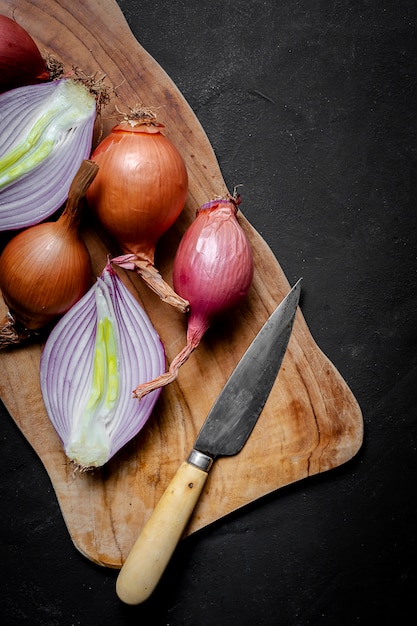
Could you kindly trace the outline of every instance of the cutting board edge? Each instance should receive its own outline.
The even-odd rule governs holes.
[[[296,479],[270,490],[224,514],[220,517],[206,523],[189,533],[186,527],[180,542],[181,543],[193,535],[196,536],[230,521],[236,516],[248,509],[257,506],[272,496],[276,495],[282,490],[300,483],[301,489],[304,482],[321,474],[339,469],[354,459],[361,450],[363,443],[363,437],[361,437],[355,446],[350,448],[349,455],[337,465],[322,471],[312,473]],[[113,561],[95,558],[88,551],[84,550],[71,533],[70,527],[67,523],[63,514],[64,521],[73,545],[76,550],[85,558],[99,567],[116,570],[120,570],[123,564],[124,559],[117,563]],[[57,493],[56,496],[59,502]]]

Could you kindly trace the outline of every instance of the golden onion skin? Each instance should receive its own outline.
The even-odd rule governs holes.
[[[14,318],[28,329],[37,330],[42,328],[64,313],[81,298],[91,285],[91,271],[90,258],[87,248],[76,232],[68,227],[65,219],[58,222],[46,222],[29,228],[21,232],[8,242],[0,258],[0,288],[5,302]]]
[[[158,240],[174,223],[184,207],[188,190],[188,177],[186,167],[182,157],[176,147],[161,131],[162,126],[144,124],[132,125],[128,122],[123,122],[113,128],[109,135],[100,143],[91,157],[99,166],[98,174],[87,192],[88,203],[101,224],[117,243],[125,254],[132,253],[153,265],[155,247]]]

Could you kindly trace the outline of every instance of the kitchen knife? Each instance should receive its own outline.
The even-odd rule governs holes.
[[[203,425],[187,460],[182,463],[144,527],[120,571],[116,585],[117,596],[126,604],[139,604],[149,597],[158,583],[183,533],[200,495],[213,462],[218,456],[230,456],[239,453],[248,439],[265,404],[276,379],[290,338],[300,294],[300,279],[267,320],[239,362],[217,399]]]

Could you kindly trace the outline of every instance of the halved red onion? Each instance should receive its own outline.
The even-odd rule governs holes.
[[[43,221],[63,205],[67,198],[70,185],[83,160],[90,156],[96,111],[96,100],[83,85],[71,79],[61,79],[51,82],[20,87],[0,95],[0,231],[20,229]]]
[[[129,291],[109,262],[91,289],[55,326],[47,341],[41,358],[40,381],[43,398],[47,413],[61,440],[67,456],[79,468],[83,470],[102,466],[142,429],[150,416],[160,393],[160,389],[139,401],[131,395],[138,379],[144,382],[162,373],[165,368],[165,352],[161,341],[149,318],[138,302]],[[106,337],[97,336],[103,329]]]

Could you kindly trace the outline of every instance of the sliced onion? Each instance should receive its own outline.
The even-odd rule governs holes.
[[[48,338],[41,358],[40,379],[42,394],[47,413],[61,440],[68,458],[83,470],[103,465],[142,429],[150,416],[160,393],[160,389],[140,401],[131,396],[138,379],[144,382],[165,371],[165,352],[161,341],[148,316],[123,283],[109,262],[95,284],[79,302],[59,321]],[[84,442],[77,433],[91,393],[96,334],[99,318],[96,298],[102,298],[113,317],[117,348],[117,366],[118,388],[114,405],[108,413],[97,411],[86,431],[88,435]],[[74,440],[80,444],[81,453],[77,456]],[[104,380],[104,393],[109,389]]]
[[[63,205],[67,197],[70,185],[82,161],[90,156],[96,111],[96,103],[94,97],[80,84],[67,78],[52,82],[20,87],[4,93],[0,97],[0,230],[11,230],[23,228],[38,223],[48,217]],[[34,125],[44,114],[51,114],[50,122],[44,125],[41,136],[37,142],[26,150],[25,155],[31,154],[34,148],[45,147],[47,138],[54,145],[46,157],[28,168],[15,179],[8,182],[3,177],[6,169],[1,160],[27,138]]]

